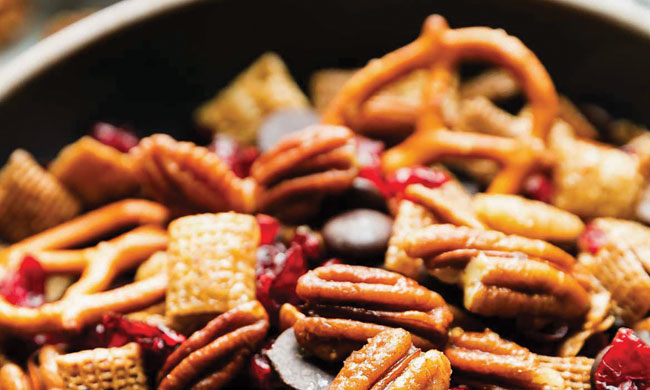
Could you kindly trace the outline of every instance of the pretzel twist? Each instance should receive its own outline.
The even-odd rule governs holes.
[[[379,59],[372,60],[369,64],[350,78],[322,115],[324,124],[345,125],[358,130],[368,119],[362,105],[376,92],[393,80],[415,69],[430,68],[430,81],[423,86],[423,101],[414,133],[402,143],[388,150],[382,157],[383,169],[390,172],[402,167],[432,162],[441,158],[451,156],[488,158],[502,164],[502,169],[489,187],[489,193],[511,193],[517,191],[525,177],[541,159],[544,148],[544,141],[557,111],[557,96],[550,77],[537,57],[518,39],[502,31],[484,27],[450,29],[442,16],[432,15],[426,19],[420,36],[413,42]],[[455,82],[454,70],[459,61],[466,58],[486,60],[509,70],[519,82],[530,103],[531,110],[532,136],[516,139],[465,132],[454,132],[447,129],[443,121],[442,108],[444,102],[454,90]]]
[[[167,247],[167,233],[157,226],[142,226],[108,241],[101,242],[94,247],[83,249],[60,249],[99,238],[114,230],[135,224],[164,223],[168,217],[167,209],[153,202],[137,200],[127,200],[112,204],[91,212],[11,246],[3,251],[2,258],[9,261],[10,266],[25,254],[31,254],[37,258],[46,272],[81,272],[80,280],[70,286],[61,300],[45,304],[37,308],[15,306],[0,297],[0,327],[16,333],[32,333],[76,329],[98,320],[106,311],[129,312],[151,304],[164,296],[167,286],[167,276],[162,274],[108,291],[104,291],[118,274],[134,267],[154,253]]]

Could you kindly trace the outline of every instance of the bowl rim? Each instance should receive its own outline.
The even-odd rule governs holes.
[[[94,13],[38,42],[0,67],[0,104],[7,99],[24,84],[50,67],[77,53],[97,40],[124,29],[140,21],[160,15],[187,6],[209,0],[123,0]],[[650,7],[646,7],[633,0],[541,0],[585,12],[618,25],[650,39]]]

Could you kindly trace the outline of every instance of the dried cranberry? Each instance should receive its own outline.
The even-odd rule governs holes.
[[[109,313],[103,316],[102,322],[88,329],[82,338],[82,348],[96,348],[117,347],[122,346],[130,342],[137,342],[145,352],[150,363],[154,361],[161,364],[172,351],[185,340],[184,336],[174,331],[163,326],[153,326],[147,323],[138,321],[131,321],[118,314]]]
[[[326,266],[338,264],[344,264],[343,261],[338,258],[330,258],[330,259],[324,262],[323,262],[321,266]]]
[[[553,185],[550,179],[546,176],[542,174],[533,174],[526,178],[523,185],[523,194],[533,199],[547,203],[551,203],[553,195],[554,190]]]
[[[251,357],[250,364],[250,375],[255,389],[266,390],[271,390],[273,387],[273,373],[270,362],[266,354],[270,348],[274,340],[270,340],[262,350]]]
[[[442,170],[433,168],[429,168],[422,166],[414,166],[412,167],[400,168],[387,178],[387,183],[393,197],[402,197],[406,187],[412,184],[420,184],[430,188],[435,188],[440,186],[450,180],[451,178],[448,173]]]
[[[104,144],[112,147],[124,153],[128,152],[132,148],[138,145],[139,139],[135,134],[123,128],[118,127],[108,123],[102,122],[97,122],[93,127],[92,134],[93,138]]]
[[[587,226],[578,241],[580,247],[584,250],[586,250],[595,255],[602,247],[606,245],[608,240],[606,233],[602,230],[598,228],[592,223],[587,225]]]
[[[250,146],[241,146],[233,137],[223,134],[218,134],[213,140],[208,149],[218,155],[231,169],[237,176],[243,178],[249,176],[251,165],[256,160],[259,155],[259,151],[256,147]]]
[[[600,362],[596,368],[594,373],[593,380],[596,390],[612,390],[616,389],[625,390],[645,390],[650,389],[650,346],[642,341],[631,329],[621,328],[616,335],[608,351],[604,353]]]
[[[306,225],[301,225],[296,230],[292,242],[298,245],[302,248],[303,252],[307,259],[313,262],[320,260],[323,255],[324,250],[322,237],[316,232],[311,229]]]
[[[298,304],[300,300],[297,296],[295,291],[298,278],[304,274],[307,270],[306,263],[301,245],[293,243],[288,250],[281,244],[259,246],[257,253],[257,298],[262,303],[275,323],[281,305],[286,302],[294,304]]]
[[[272,244],[275,240],[280,230],[280,222],[276,219],[270,216],[263,214],[257,214],[256,218],[260,228],[261,236],[261,245],[267,245]]]
[[[0,295],[13,305],[27,307],[40,307],[44,302],[45,271],[39,262],[33,256],[25,256],[17,270],[6,277],[0,284]]]

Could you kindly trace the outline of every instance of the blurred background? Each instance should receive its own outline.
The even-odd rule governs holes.
[[[40,40],[74,22],[102,8],[117,2],[119,0],[0,0],[0,67],[10,59],[19,53]],[[622,3],[627,2],[636,2],[650,7],[650,0],[618,0]]]
[[[114,3],[119,0],[0,0],[0,66],[17,54],[47,36],[97,10]]]

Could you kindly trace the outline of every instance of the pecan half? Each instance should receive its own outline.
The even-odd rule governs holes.
[[[306,198],[312,200],[311,196],[339,192],[349,187],[357,172],[355,153],[353,141],[353,133],[345,127],[336,126],[314,125],[285,137],[275,146],[260,156],[251,167],[251,175],[264,189],[259,203],[261,210],[280,210],[285,203]]]
[[[211,321],[202,329],[193,334],[174,352],[167,359],[159,374],[159,383],[158,390],[193,389],[216,389],[220,388],[232,379],[242,368],[247,358],[259,345],[266,335],[269,326],[268,317],[262,305],[257,300],[243,304],[217,317]]]
[[[553,357],[534,354],[527,349],[516,344],[502,339],[495,333],[488,330],[481,333],[465,332],[459,328],[455,328],[450,332],[449,343],[444,351],[454,370],[454,374],[461,378],[467,377],[480,380],[481,384],[490,384],[504,386],[508,388],[545,389],[589,389],[589,372],[594,359],[580,357],[568,358]]]
[[[177,209],[182,213],[206,211],[215,212],[233,210],[243,212],[252,212],[255,208],[257,185],[252,179],[241,179],[214,153],[203,147],[198,146],[190,142],[180,142],[165,134],[155,134],[142,140],[130,153],[133,157],[136,175],[148,195],[169,206]]]
[[[330,390],[380,390],[391,389],[416,390],[420,389],[437,390],[448,390],[451,371],[448,359],[440,352],[435,350],[424,352],[414,347],[411,342],[411,334],[401,329],[390,329],[382,332],[370,339],[364,347],[352,353],[346,360],[342,369],[329,387]]]
[[[393,327],[403,328],[429,341],[434,345],[440,345],[446,338],[446,331],[452,319],[452,315],[442,297],[436,293],[425,288],[413,280],[392,272],[381,269],[347,265],[330,265],[310,271],[299,279],[296,289],[298,296],[307,302],[307,310],[312,314],[330,318],[341,318]]]
[[[458,284],[464,288],[464,304],[469,311],[489,316],[514,317],[523,314],[564,318],[576,318],[584,314],[590,306],[588,293],[582,282],[574,273],[574,259],[566,252],[546,242],[498,232],[445,225],[433,225],[412,234],[405,239],[406,254],[415,257],[424,257],[428,272],[447,283]]]
[[[496,231],[475,229],[444,224],[428,226],[410,235],[405,241],[405,249],[407,254],[414,257],[420,257],[429,259],[446,252],[461,249],[471,249],[510,252],[521,252],[531,257],[546,260],[561,269],[570,270],[573,266],[575,260],[572,256],[561,249],[544,241],[527,238],[515,235],[508,235]]]

